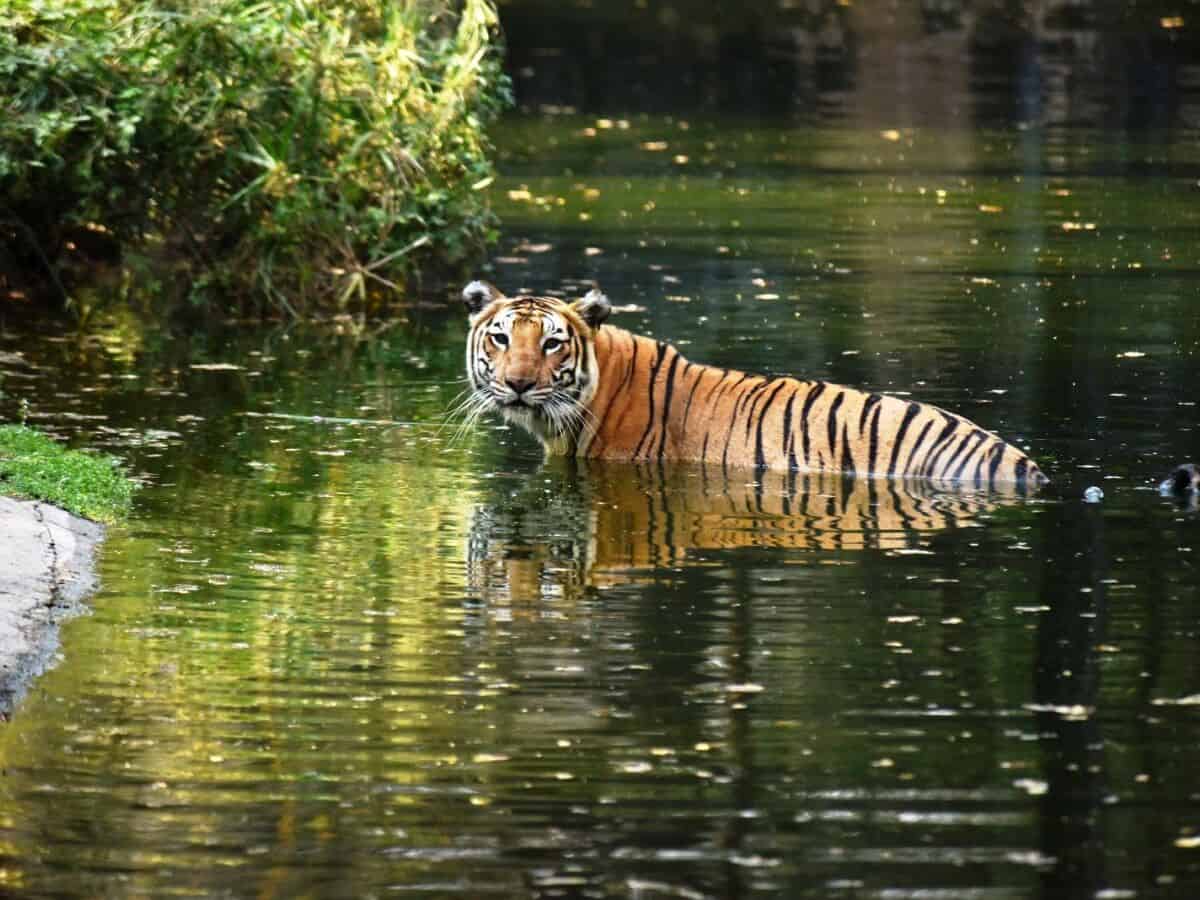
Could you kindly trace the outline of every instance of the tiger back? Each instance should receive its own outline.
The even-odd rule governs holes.
[[[1035,462],[1019,449],[967,419],[936,406],[816,380],[761,376],[694,363],[671,345],[606,324],[612,308],[606,297],[595,289],[574,303],[551,297],[506,297],[488,283],[472,282],[462,294],[472,320],[467,346],[467,370],[476,409],[495,411],[539,437],[549,453],[624,461],[680,460],[731,468],[801,472],[826,472],[925,479],[990,488],[1001,483],[1037,487],[1048,481]]]

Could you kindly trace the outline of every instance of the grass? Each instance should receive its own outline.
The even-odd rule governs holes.
[[[0,493],[26,499],[42,500],[94,521],[110,523],[120,520],[128,513],[137,485],[125,475],[116,459],[108,456],[67,449],[48,436],[23,425],[0,425]]]

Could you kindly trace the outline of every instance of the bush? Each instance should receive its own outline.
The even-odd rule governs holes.
[[[72,247],[110,244],[172,265],[171,281],[192,297],[254,298],[293,312],[318,302],[364,305],[395,290],[419,264],[459,264],[491,237],[493,222],[483,191],[493,175],[485,126],[509,100],[495,49],[496,16],[492,0],[354,0],[342,3],[155,0],[0,0],[0,226],[11,266],[37,264],[54,273]]]

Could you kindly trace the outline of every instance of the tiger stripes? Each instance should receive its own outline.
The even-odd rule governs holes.
[[[920,478],[990,488],[1004,484],[1038,487],[1049,480],[1026,454],[965,418],[932,405],[815,380],[760,376],[694,363],[669,344],[603,323],[612,308],[596,290],[575,304],[549,297],[507,298],[476,281],[463,293],[473,317],[467,363],[474,390],[504,415],[535,433],[552,453],[627,461],[686,460],[732,469],[774,470]],[[559,361],[538,349],[551,333],[582,342]],[[502,346],[492,337],[499,327],[504,333]],[[510,386],[537,383],[516,394]],[[511,384],[506,393],[496,380]]]

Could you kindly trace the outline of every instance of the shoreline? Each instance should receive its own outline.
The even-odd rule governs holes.
[[[84,601],[100,585],[95,570],[96,550],[105,537],[105,526],[73,515],[43,501],[21,500],[0,496],[0,719],[9,719],[33,680],[56,664],[59,624],[88,610]]]

